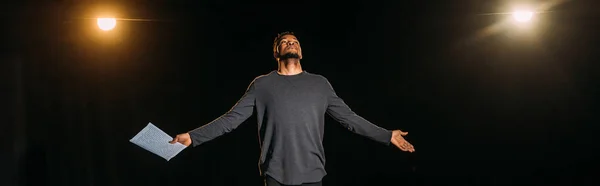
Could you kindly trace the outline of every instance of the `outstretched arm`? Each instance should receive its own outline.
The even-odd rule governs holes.
[[[358,134],[381,143],[388,145],[392,136],[392,132],[376,125],[375,125],[362,117],[358,115],[339,97],[337,95],[330,83],[326,80],[327,81],[328,97],[327,112],[330,116],[336,120],[346,128],[351,131]]]
[[[362,117],[358,115],[350,109],[348,105],[339,97],[337,95],[329,82],[327,82],[329,87],[329,93],[328,102],[327,113],[342,124],[345,127],[349,130],[353,132],[384,144],[389,145],[390,142],[399,148],[404,151],[414,152],[414,147],[409,143],[401,136],[409,134],[407,132],[403,132],[399,130],[390,131],[375,125]]]
[[[171,142],[172,143],[179,142],[187,146],[191,145],[196,146],[220,136],[233,130],[237,127],[253,114],[254,107],[255,103],[255,85],[253,81],[247,89],[245,93],[237,103],[227,112],[225,114],[210,122],[209,123],[185,133],[180,134],[175,137]]]

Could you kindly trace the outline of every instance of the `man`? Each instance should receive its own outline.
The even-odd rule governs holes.
[[[301,66],[302,52],[299,42],[293,32],[282,32],[276,37],[273,46],[273,54],[278,63],[278,69],[254,79],[240,100],[227,113],[205,125],[185,133],[177,135],[171,143],[179,142],[187,146],[192,145],[197,146],[233,130],[248,118],[256,111],[257,116],[261,153],[259,163],[260,173],[265,179],[265,185],[269,186],[286,185],[322,185],[322,178],[326,175],[323,143],[325,114],[327,113],[349,130],[353,132],[386,145],[393,144],[404,151],[414,152],[414,147],[403,138],[408,133],[398,130],[390,131],[377,126],[357,115],[339,98],[326,78],[320,75],[309,73],[303,70]]]

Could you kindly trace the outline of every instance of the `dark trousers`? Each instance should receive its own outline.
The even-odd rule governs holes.
[[[288,186],[290,185],[285,185],[280,183],[274,179],[269,176],[266,176],[265,179],[265,186]],[[304,183],[299,186],[322,186],[322,181],[314,183]]]

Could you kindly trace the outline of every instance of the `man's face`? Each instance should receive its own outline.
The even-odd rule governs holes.
[[[277,49],[278,49],[278,53],[276,55],[281,59],[295,58],[302,59],[302,54],[300,45],[296,37],[292,35],[284,35],[280,41],[279,41]]]

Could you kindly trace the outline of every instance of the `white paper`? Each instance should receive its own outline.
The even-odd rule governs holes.
[[[173,140],[173,138],[151,123],[150,123],[137,134],[129,141],[167,160],[168,161],[175,156],[180,152],[186,148],[186,146],[180,143],[172,144],[168,142]]]

